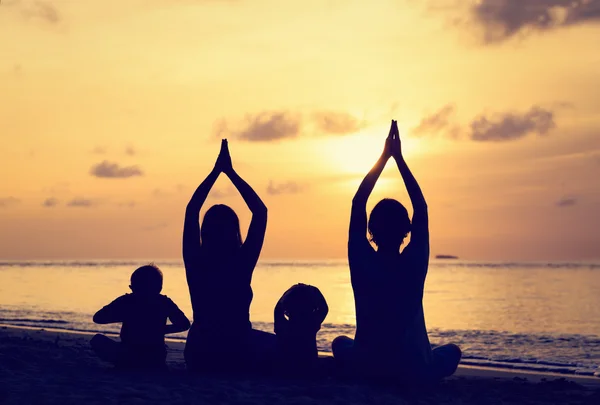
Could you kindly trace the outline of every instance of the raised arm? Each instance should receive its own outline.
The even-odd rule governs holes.
[[[392,131],[393,125],[386,140],[384,149],[382,154],[373,167],[365,177],[361,183],[352,201],[350,224],[349,231],[349,241],[358,240],[366,240],[367,220],[366,205],[369,197],[387,162],[391,156]]]
[[[200,211],[210,191],[222,170],[222,161],[220,155],[214,168],[196,190],[190,200],[186,208],[183,235],[183,255],[184,263],[189,264],[195,261],[199,252],[200,242],[200,232],[199,219]],[[223,151],[225,140],[222,140],[221,150]]]
[[[229,178],[242,197],[252,213],[252,217],[247,236],[242,247],[248,268],[254,268],[261,252],[267,225],[267,207],[248,183],[239,176],[237,172],[233,169],[226,139],[222,153],[224,155],[224,164],[223,171]]]
[[[413,175],[404,159],[402,152],[400,139],[396,120],[393,124],[394,129],[393,132],[392,155],[397,164],[397,166],[405,184],[413,209],[413,215],[411,229],[411,241],[418,241],[419,244],[426,244],[429,248],[428,214],[427,205],[424,196],[418,183]]]

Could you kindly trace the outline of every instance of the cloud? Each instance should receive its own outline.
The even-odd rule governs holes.
[[[61,22],[62,18],[60,12],[52,2],[41,0],[10,0],[2,2],[0,5],[11,8],[19,13],[22,18],[27,19],[38,19],[51,24],[57,24]]]
[[[310,114],[310,120],[305,119],[302,114],[285,111],[267,111],[252,115],[248,115],[243,123],[239,125],[237,130],[230,129],[230,123],[224,119],[217,121],[214,126],[214,138],[224,138],[231,137],[250,142],[270,142],[296,138],[302,130],[305,123],[313,123],[315,132],[324,135],[341,135],[353,133],[363,128],[366,123],[345,112],[325,111],[317,111]]]
[[[53,186],[49,187],[45,187],[41,190],[46,193],[55,195],[58,194],[63,194],[68,192],[70,188],[70,184],[69,182],[61,181],[62,182],[55,183]]]
[[[469,7],[467,19],[459,18],[459,23],[467,23],[467,25],[474,25],[481,31],[482,39],[485,44],[499,43],[516,36],[525,36],[533,32],[546,32],[572,26],[593,23],[600,23],[600,0],[481,0],[472,3]]]
[[[103,155],[107,153],[107,149],[104,147],[96,146],[92,151],[93,154],[98,154]]]
[[[57,198],[51,197],[43,201],[42,206],[49,208],[57,206],[59,204],[59,200]]]
[[[463,128],[454,121],[455,107],[451,105],[446,105],[433,114],[423,118],[417,127],[413,128],[410,132],[414,136],[433,135],[440,134],[445,137],[454,139],[467,138],[474,141],[502,142],[520,139],[530,134],[545,135],[557,127],[555,120],[555,110],[538,106],[534,106],[525,112],[505,112],[489,114],[482,114],[474,118],[469,124],[467,128]]]
[[[452,135],[452,137],[458,136],[461,128],[451,123],[456,109],[454,105],[449,104],[432,114],[423,118],[417,127],[412,129],[411,133],[418,136],[423,135],[437,134],[441,132]]]
[[[8,208],[19,204],[21,201],[20,199],[10,196],[6,197],[0,198],[0,208]]]
[[[133,208],[138,204],[134,201],[125,201],[117,204],[118,207],[125,208]]]
[[[570,207],[575,205],[578,203],[578,199],[573,197],[565,197],[556,202],[556,206],[561,208]]]
[[[142,176],[143,174],[142,170],[137,166],[130,166],[122,167],[116,163],[112,163],[106,160],[93,166],[90,170],[90,175],[100,178],[128,178],[138,176]]]
[[[136,155],[137,151],[132,146],[128,146],[125,150],[125,153],[130,156],[132,156]]]
[[[210,192],[208,196],[208,198],[217,199],[221,199],[226,198],[232,196],[236,194],[236,190],[229,186],[226,190],[218,189],[213,188]]]
[[[159,188],[155,188],[152,192],[152,196],[155,197],[160,198],[167,197],[173,194],[173,192],[167,191],[163,189]]]
[[[12,69],[12,72],[15,77],[18,78],[22,77],[24,73],[23,73],[24,71],[23,66],[20,64],[15,64]]]
[[[472,140],[479,141],[492,141],[496,142],[514,140],[524,137],[529,134],[545,135],[557,126],[554,120],[554,112],[535,105],[527,112],[523,114],[510,112],[496,115],[489,117],[481,115],[471,122],[469,136]]]
[[[167,226],[168,228],[168,223],[164,222],[162,222],[160,223],[154,224],[142,227],[141,230],[146,231],[154,231],[166,228]]]
[[[297,183],[292,181],[283,183],[277,185],[272,181],[270,181],[267,188],[267,193],[271,195],[291,194],[295,194],[301,192],[304,188],[303,186]]]
[[[297,115],[283,111],[277,112],[264,112],[254,115],[248,115],[241,129],[233,131],[228,129],[228,123],[224,120],[218,121],[215,127],[215,136],[223,138],[226,133],[233,137],[244,141],[253,142],[263,142],[276,141],[295,137],[299,134],[301,125],[301,118]]]
[[[312,117],[317,129],[327,134],[342,135],[354,133],[363,128],[365,123],[359,120],[350,114],[345,112],[323,111],[315,112]]]
[[[97,205],[95,201],[88,199],[79,197],[73,199],[67,203],[68,208],[69,207],[74,207],[89,208],[94,206]]]
[[[177,184],[173,186],[172,191],[170,186],[168,189],[162,188],[156,188],[152,190],[152,196],[160,198],[165,197],[171,196],[176,194],[180,194],[187,190],[187,187],[181,184]],[[215,191],[214,188],[211,192],[211,193]]]

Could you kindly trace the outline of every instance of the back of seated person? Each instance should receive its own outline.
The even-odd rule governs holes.
[[[275,334],[276,332],[280,367],[285,372],[295,374],[302,374],[310,372],[315,367],[318,356],[316,336],[328,312],[328,307],[325,299],[317,287],[304,284],[296,284],[286,291],[280,299],[275,308]]]
[[[189,329],[190,323],[185,315],[169,297],[160,294],[163,282],[163,275],[159,268],[153,265],[147,265],[139,268],[132,273],[130,289],[133,293],[120,296],[97,312],[93,318],[94,322],[99,324],[122,323],[120,335],[121,342],[115,341],[103,335],[97,334],[91,341],[92,347],[101,359],[112,363],[119,367],[164,367],[166,358],[165,334],[181,332]],[[172,322],[167,326],[167,318]]]

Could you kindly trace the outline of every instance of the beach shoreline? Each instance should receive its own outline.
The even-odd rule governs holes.
[[[162,375],[119,373],[97,359],[89,348],[90,333],[17,327],[0,325],[0,402],[8,404],[41,403],[155,403],[168,401],[172,404],[187,403],[191,400],[209,403],[242,403],[251,404],[274,403],[337,403],[356,404],[378,402],[409,403],[407,395],[418,395],[420,403],[452,403],[459,400],[463,403],[526,403],[531,404],[568,403],[600,404],[600,378],[546,373],[537,373],[467,366],[461,366],[455,375],[427,392],[407,394],[396,390],[334,380],[304,381],[285,380],[262,377],[233,378],[197,376],[186,372],[183,357],[184,342],[168,340],[169,351],[168,364],[170,372]]]

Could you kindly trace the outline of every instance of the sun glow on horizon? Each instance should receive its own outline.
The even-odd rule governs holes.
[[[329,162],[329,166],[337,172],[350,175],[364,176],[373,166],[383,151],[385,140],[389,129],[381,127],[375,128],[368,128],[356,134],[342,138],[338,138],[325,141],[321,146],[325,153],[323,157]],[[406,128],[399,128],[401,134],[402,150],[405,157],[410,157],[423,151],[425,143],[405,135],[408,132]],[[379,133],[383,134],[379,136],[373,135]]]

